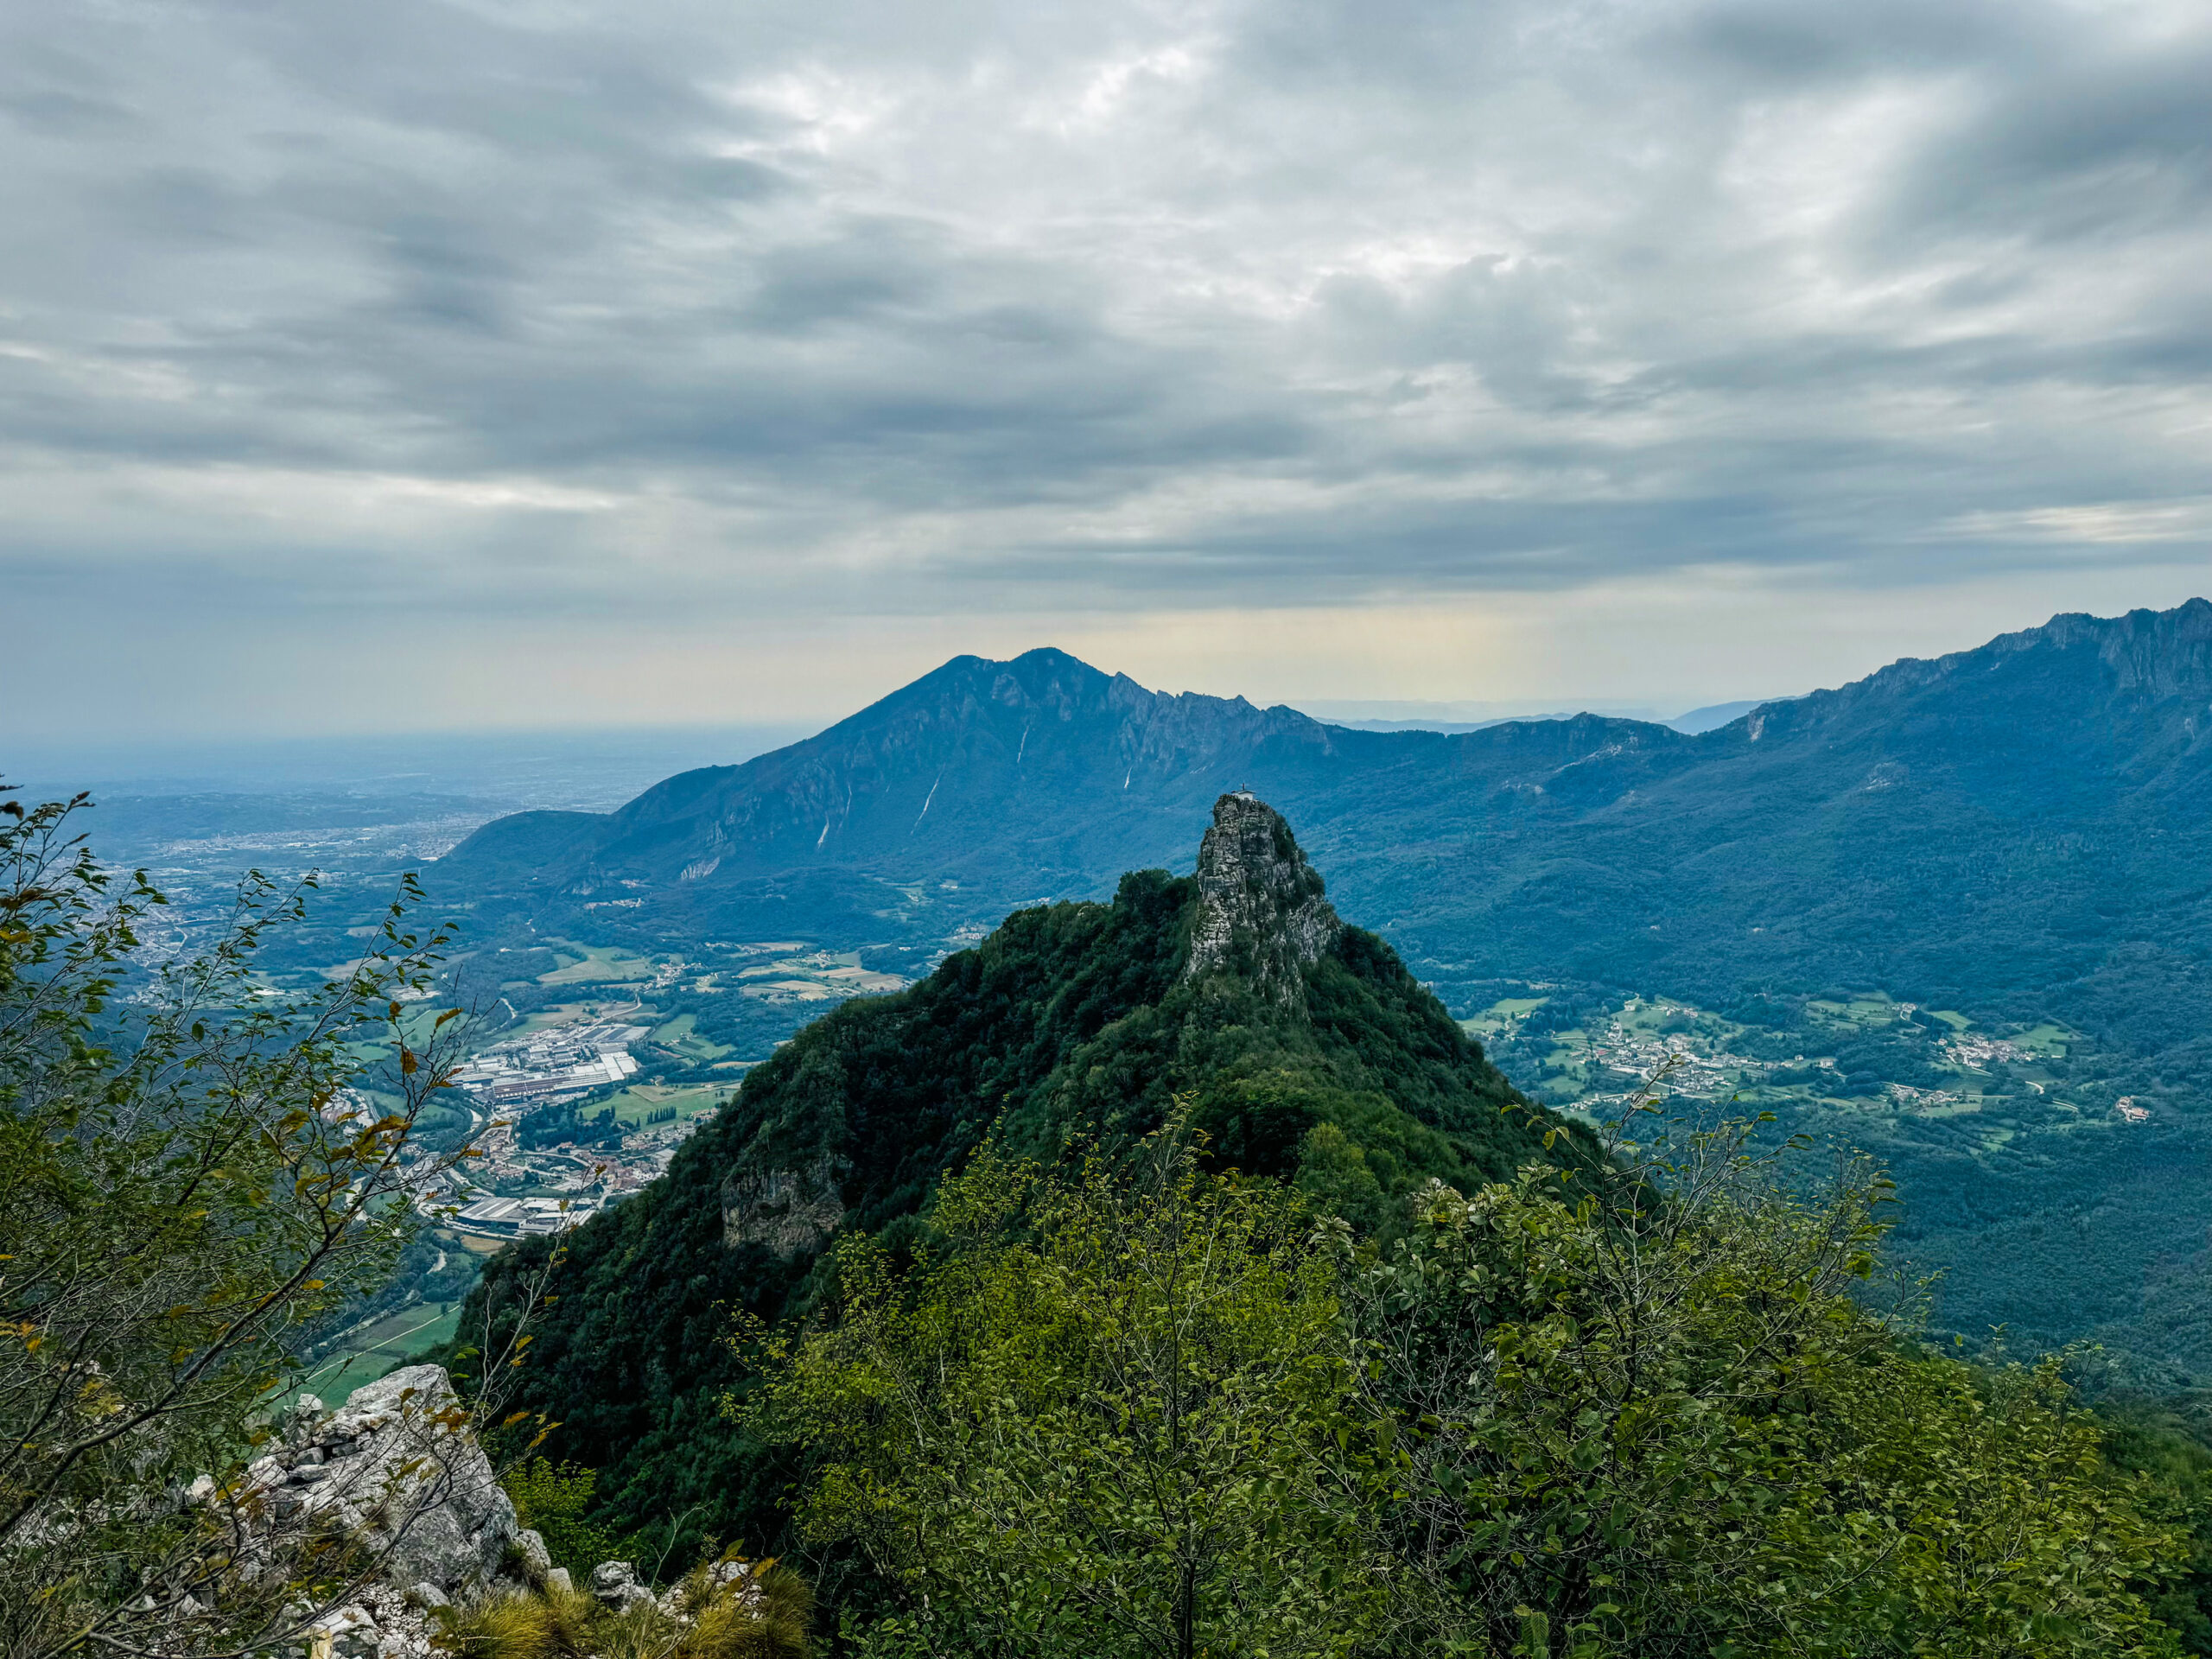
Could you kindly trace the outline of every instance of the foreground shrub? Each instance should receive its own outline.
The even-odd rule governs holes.
[[[1860,1164],[1798,1187],[1751,1143],[1754,1125],[1660,1126],[1653,1141],[1572,1171],[1536,1163],[1469,1195],[1432,1183],[1385,1245],[1272,1185],[1205,1174],[1172,1126],[1130,1158],[1056,1171],[985,1153],[944,1185],[931,1233],[906,1270],[865,1238],[840,1249],[835,1324],[789,1341],[750,1331],[760,1386],[729,1408],[755,1431],[810,1454],[798,1519],[812,1546],[866,1564],[846,1621],[858,1653],[1047,1659],[1458,1653],[1497,1659],[2156,1659],[2181,1651],[2151,1602],[2180,1556],[2142,1481],[2107,1465],[2097,1421],[2075,1404],[2056,1365],[1969,1365],[1918,1341],[1913,1296],[1874,1311],[1889,1183]]]
[[[601,1561],[629,1558],[636,1553],[634,1538],[584,1519],[596,1491],[596,1471],[571,1464],[539,1458],[519,1461],[503,1473],[500,1483],[515,1505],[519,1526],[539,1532],[552,1562],[582,1579]]]
[[[815,1543],[857,1548],[897,1604],[864,1633],[868,1651],[1114,1656],[1338,1653],[1387,1614],[1386,1570],[1368,1488],[1381,1464],[1371,1423],[1356,1413],[1349,1346],[1327,1262],[1307,1246],[1310,1222],[1281,1187],[1202,1173],[1183,1135],[1171,1128],[1146,1142],[1131,1173],[1100,1159],[1065,1177],[986,1152],[944,1186],[936,1212],[937,1240],[905,1274],[865,1239],[838,1255],[840,1323],[789,1348],[766,1341],[767,1384],[740,1410],[766,1434],[804,1442],[822,1459],[800,1505],[801,1529]]]
[[[1412,1233],[1380,1254],[1339,1241],[1368,1408],[1395,1426],[1404,1467],[1388,1510],[1401,1560],[1427,1588],[1431,1639],[1498,1654],[1902,1656],[1992,1659],[2175,1652],[2143,1595],[2173,1564],[2176,1538],[2142,1516],[2138,1484],[2105,1467],[2094,1421],[2074,1406],[2055,1364],[1988,1370],[1924,1351],[1907,1321],[1874,1317],[1864,1297],[1884,1231],[1888,1183],[1860,1166],[1806,1193],[1789,1191],[1739,1122],[1629,1147],[1586,1178],[1535,1165],[1469,1198],[1436,1185],[1418,1204]]]

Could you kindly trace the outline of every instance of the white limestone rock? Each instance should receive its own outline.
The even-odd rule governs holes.
[[[403,1592],[396,1586],[377,1581],[365,1586],[358,1600],[327,1615],[308,1628],[305,1633],[304,1659],[433,1659],[436,1652],[432,1622],[423,1609],[415,1605],[416,1590]]]
[[[624,1561],[607,1561],[594,1568],[591,1582],[591,1592],[601,1603],[620,1613],[639,1602],[655,1602],[658,1599],[651,1588],[638,1580],[633,1563]]]
[[[285,1448],[257,1459],[247,1472],[248,1484],[265,1492],[279,1525],[330,1524],[354,1535],[382,1557],[381,1576],[397,1586],[432,1586],[448,1599],[461,1599],[498,1580],[519,1531],[514,1510],[470,1429],[445,1370],[433,1364],[407,1368],[356,1390],[340,1410],[326,1417],[310,1399],[287,1415]]]

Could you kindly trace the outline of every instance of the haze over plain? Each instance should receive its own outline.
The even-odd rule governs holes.
[[[10,505],[0,543],[23,728],[49,734],[295,732],[836,718],[962,650],[1001,658],[1047,641],[1154,684],[1301,702],[1377,699],[1689,706],[1824,685],[2070,611],[2171,606],[2204,587],[2208,207],[2212,21],[2193,5],[1681,3],[1654,5],[604,6],[22,10],[0,20],[0,486]]]

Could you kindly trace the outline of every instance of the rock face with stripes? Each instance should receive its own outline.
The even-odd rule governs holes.
[[[821,1250],[836,1231],[846,1212],[839,1191],[840,1171],[826,1155],[805,1167],[734,1172],[723,1183],[721,1197],[725,1244],[733,1248],[747,1244],[762,1244],[785,1261]]]
[[[1223,970],[1240,974],[1277,1002],[1297,1006],[1304,1001],[1303,969],[1319,961],[1335,944],[1344,925],[1325,898],[1324,880],[1301,851],[1282,816],[1247,791],[1220,796],[1199,852],[1196,873],[1200,900],[1184,976],[1186,980]]]

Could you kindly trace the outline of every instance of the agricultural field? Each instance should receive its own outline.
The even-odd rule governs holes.
[[[657,969],[653,961],[614,947],[577,944],[563,938],[548,939],[547,944],[568,960],[552,970],[537,976],[539,985],[563,986],[601,983],[626,984],[655,979]]]
[[[532,1011],[518,1023],[488,1033],[486,1043],[507,1040],[567,1025],[620,1015],[635,1024],[657,1017],[656,1011],[640,1002],[633,994],[611,995],[606,999],[580,1000],[555,1002]]]
[[[1546,1003],[1548,997],[1537,996],[1500,999],[1480,1013],[1460,1021],[1463,1029],[1488,1044],[1503,1036],[1510,1036],[1528,1015]]]
[[[722,1060],[734,1052],[730,1046],[715,1042],[698,1031],[698,1014],[685,1011],[653,1029],[651,1040],[693,1062],[712,1062]]]
[[[315,1394],[328,1404],[339,1404],[353,1390],[381,1376],[409,1356],[451,1339],[457,1326],[461,1304],[457,1300],[446,1304],[416,1304],[382,1318],[347,1336],[325,1361],[300,1382],[300,1391]]]
[[[776,1003],[833,1002],[855,995],[889,992],[903,988],[907,982],[898,975],[872,970],[862,965],[861,951],[795,950],[738,968],[732,976],[741,995]],[[740,946],[739,950],[765,954],[777,946]]]
[[[710,1111],[729,1096],[734,1084],[707,1084],[670,1085],[639,1084],[626,1088],[606,1101],[591,1103],[579,1109],[579,1116],[602,1119],[610,1109],[617,1120],[626,1124],[643,1125],[654,1113],[673,1109],[677,1123]]]

